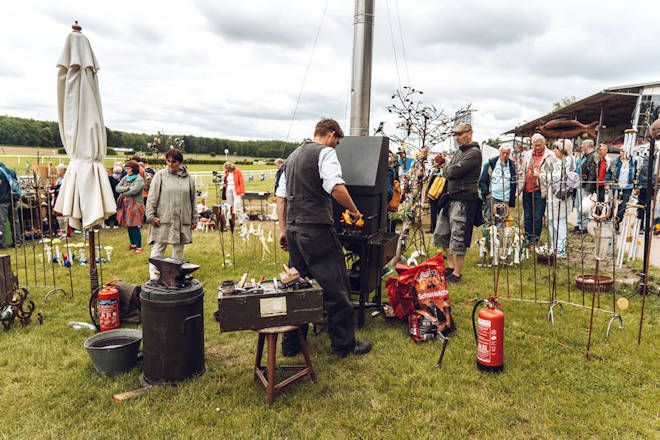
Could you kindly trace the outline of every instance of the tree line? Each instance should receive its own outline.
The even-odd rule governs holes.
[[[224,155],[226,148],[231,155],[272,158],[281,157],[286,158],[299,144],[276,140],[258,140],[242,141],[186,135],[173,135],[133,133],[110,129],[106,127],[107,145],[111,148],[128,148],[135,151],[149,152],[155,138],[160,138],[161,142],[157,145],[157,149],[164,152],[170,147],[168,140],[176,138],[181,140],[180,144],[186,153],[199,154]],[[59,148],[63,147],[57,122],[45,121],[0,115],[0,145],[29,146],[51,148]]]

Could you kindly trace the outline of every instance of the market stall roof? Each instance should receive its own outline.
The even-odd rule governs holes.
[[[608,88],[558,110],[547,114],[506,131],[504,134],[513,134],[519,136],[531,136],[539,126],[550,120],[563,118],[576,119],[585,124],[600,120],[601,108],[603,108],[603,126],[616,126],[630,124],[632,119],[638,97],[647,87],[660,86],[660,82],[645,83]]]

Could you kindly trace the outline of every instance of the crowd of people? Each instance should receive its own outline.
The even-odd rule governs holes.
[[[567,219],[575,209],[577,223],[571,233],[586,234],[590,215],[582,210],[585,203],[608,202],[612,208],[614,232],[618,235],[628,201],[634,194],[643,202],[647,196],[648,156],[640,164],[630,151],[624,150],[613,160],[608,155],[608,146],[604,144],[596,145],[593,139],[582,139],[575,150],[573,140],[562,140],[551,142],[538,132],[530,138],[531,149],[513,152],[510,144],[501,145],[496,156],[483,162],[479,145],[473,142],[471,124],[459,123],[453,133],[459,149],[448,158],[440,154],[431,158],[422,152],[422,159],[428,163],[428,183],[424,199],[428,202],[431,220],[428,232],[433,234],[433,245],[443,249],[447,259],[446,280],[450,283],[460,283],[465,253],[471,242],[473,226],[500,224],[504,221],[501,214],[493,215],[493,209],[515,208],[517,202],[522,203],[522,230],[525,246],[534,247],[538,245],[545,224],[548,231],[548,244],[556,253],[558,258],[566,258]],[[405,188],[410,180],[411,159],[404,154],[390,154],[389,171],[388,199],[396,198],[395,188],[400,185]],[[660,140],[660,120],[651,125],[651,136]],[[643,218],[644,209],[638,209],[638,218]],[[435,194],[439,187],[441,194]]]

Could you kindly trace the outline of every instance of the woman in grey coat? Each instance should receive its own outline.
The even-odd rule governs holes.
[[[148,236],[148,242],[153,245],[150,257],[163,256],[168,243],[172,245],[172,258],[184,259],[184,245],[192,242],[192,230],[196,228],[198,216],[195,206],[196,202],[196,193],[194,181],[183,164],[183,155],[178,149],[169,149],[165,155],[168,168],[158,171],[153,177],[147,198],[146,215],[146,220],[150,225]],[[150,265],[150,279],[158,278],[158,272],[155,266]]]

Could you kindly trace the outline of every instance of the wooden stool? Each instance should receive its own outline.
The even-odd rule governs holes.
[[[313,382],[316,383],[317,379],[312,367],[305,340],[300,328],[295,326],[281,326],[258,330],[258,341],[256,358],[254,370],[254,377],[259,380],[266,390],[268,397],[268,405],[271,407],[274,401],[275,394],[305,376],[310,375]],[[297,331],[306,366],[280,366],[280,368],[286,371],[298,371],[297,373],[278,383],[275,383],[276,353],[278,334],[290,331]],[[268,341],[267,367],[261,366],[261,361],[264,345],[264,340]],[[268,379],[266,379],[263,373],[263,369],[267,369]]]

